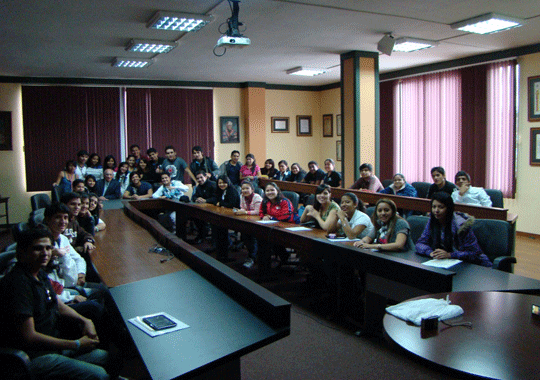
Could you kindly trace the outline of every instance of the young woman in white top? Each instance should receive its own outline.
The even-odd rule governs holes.
[[[340,235],[344,234],[350,239],[360,238],[361,239],[373,231],[374,227],[370,218],[365,212],[365,207],[362,201],[359,208],[359,201],[356,195],[352,193],[345,193],[341,199],[341,208],[337,212],[338,221],[337,219],[336,229]]]
[[[259,212],[262,201],[262,197],[258,194],[254,192],[254,185],[249,181],[247,180],[242,182],[241,187],[241,192],[240,209],[234,209],[235,215],[259,215]],[[242,239],[248,250],[249,255],[243,265],[248,269],[253,267],[257,254],[257,240],[253,237],[248,235],[242,234]]]

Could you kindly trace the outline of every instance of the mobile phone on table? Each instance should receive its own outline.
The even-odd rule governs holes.
[[[164,315],[155,315],[157,316],[147,317],[143,318],[142,321],[152,328],[152,329],[157,331],[166,329],[174,327],[177,325],[175,322],[168,318]]]

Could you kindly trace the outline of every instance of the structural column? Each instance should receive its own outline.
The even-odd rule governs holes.
[[[245,152],[254,154],[255,157],[259,159],[259,166],[264,160],[267,155],[266,150],[266,137],[265,124],[266,112],[265,83],[254,83],[248,82],[243,90],[243,108],[245,124]]]
[[[359,176],[359,165],[365,162],[373,164],[375,172],[378,173],[379,165],[379,78],[378,53],[373,52],[353,51],[341,55],[341,109],[343,130],[342,135],[342,170],[344,187],[349,187]]]

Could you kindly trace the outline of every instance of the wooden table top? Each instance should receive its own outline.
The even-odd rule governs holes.
[[[456,292],[448,294],[452,304],[461,306],[465,313],[461,316],[447,321],[458,322],[463,321],[472,322],[472,329],[461,326],[449,327],[439,322],[438,331],[422,336],[420,327],[413,325],[388,314],[384,318],[383,322],[386,338],[392,343],[442,368],[453,370],[460,374],[466,374],[484,378],[505,379],[537,379],[540,372],[540,362],[538,358],[538,348],[540,344],[540,319],[531,316],[531,304],[540,304],[540,297],[531,295],[502,292]],[[444,299],[448,293],[442,293],[417,298],[429,298]]]
[[[112,209],[103,211],[103,219],[107,226],[105,230],[97,233],[95,237],[97,249],[90,257],[103,282],[109,287],[113,287],[186,269],[189,267],[176,258],[163,263],[159,261],[167,257],[156,253],[149,253],[149,248],[157,243],[154,237],[142,227],[125,215],[122,209]]]

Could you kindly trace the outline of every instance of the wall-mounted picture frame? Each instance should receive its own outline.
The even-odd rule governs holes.
[[[342,116],[341,114],[337,114],[336,117],[336,132],[337,136],[341,136],[342,134]]]
[[[240,143],[239,132],[239,117],[235,116],[221,116],[220,119],[220,127],[221,143]]]
[[[323,137],[333,137],[333,115],[331,114],[327,114],[323,115]]]
[[[533,77],[529,77],[528,80],[528,122],[536,122],[540,121],[540,76]]]
[[[297,136],[312,136],[312,117],[309,115],[297,115]]]
[[[337,140],[336,143],[336,161],[342,161],[342,147],[341,140]]]
[[[12,142],[12,117],[10,111],[0,111],[0,151],[13,151]]]
[[[530,133],[530,165],[533,166],[540,166],[540,128],[531,128]]]
[[[271,117],[271,132],[274,133],[289,133],[289,117]]]

